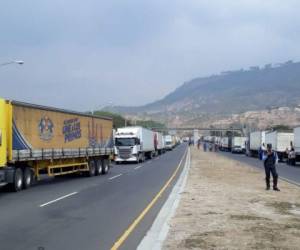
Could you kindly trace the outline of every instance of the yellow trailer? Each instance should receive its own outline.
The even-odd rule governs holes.
[[[19,102],[0,99],[0,184],[9,184],[12,190],[16,191],[30,187],[34,179],[38,180],[40,175],[44,173],[53,176],[75,173],[83,173],[88,176],[106,174],[109,170],[109,166],[113,151],[112,119],[108,117],[99,117],[83,113]]]

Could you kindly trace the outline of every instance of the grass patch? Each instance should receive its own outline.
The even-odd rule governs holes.
[[[191,235],[190,238],[185,239],[183,242],[183,244],[184,248],[191,249],[195,248],[200,249],[215,249],[216,247],[217,246],[213,243],[211,242],[214,242],[213,237],[224,237],[224,232],[220,231],[209,231],[211,232],[207,232],[195,234]]]
[[[236,220],[268,220],[270,219],[262,217],[251,215],[230,215],[230,218]]]
[[[300,230],[300,224],[296,223],[290,223],[292,224],[288,224],[284,225],[284,228],[287,229],[293,229]]]
[[[284,202],[271,202],[273,203],[268,203],[267,206],[272,207],[279,213],[285,215],[291,215],[290,210],[297,209],[299,209],[300,208],[300,204],[296,203]]]

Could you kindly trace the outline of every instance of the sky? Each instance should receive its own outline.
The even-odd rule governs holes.
[[[0,63],[18,59],[26,62],[22,66],[13,64],[0,67],[0,75],[1,97],[33,103],[81,111],[98,109],[108,105],[142,105],[162,98],[185,82],[196,77],[206,76],[228,70],[234,70],[251,66],[282,62],[289,60],[300,61],[300,0],[208,0],[112,0],[108,1],[96,0],[25,0],[0,0]]]

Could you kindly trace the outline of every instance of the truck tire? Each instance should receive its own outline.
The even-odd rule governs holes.
[[[10,190],[14,192],[17,192],[21,190],[23,185],[23,172],[20,168],[16,168],[14,172],[13,183],[10,184]]]
[[[23,187],[24,189],[28,189],[32,184],[33,180],[33,177],[31,169],[29,167],[25,167],[23,170]]]
[[[102,165],[102,161],[99,159],[97,160],[95,160],[95,167],[96,167],[95,171],[95,175],[98,176],[102,174],[102,169],[103,169]]]
[[[96,165],[94,160],[90,160],[92,161],[89,161],[89,166],[88,177],[92,177],[95,176],[96,170]]]
[[[107,159],[103,159],[102,162],[102,174],[104,175],[108,173],[109,171],[110,166],[109,165],[109,160]]]
[[[145,159],[145,154],[143,153],[141,153],[141,163],[145,162],[146,158]]]

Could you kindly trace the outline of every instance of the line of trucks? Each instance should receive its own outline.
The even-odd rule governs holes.
[[[272,149],[277,152],[280,161],[282,161],[288,158],[288,153],[294,148],[296,156],[296,161],[300,161],[300,127],[296,127],[291,131],[259,131],[251,132],[248,137],[237,136],[229,137],[205,136],[204,141],[217,145],[220,150],[235,153],[244,153],[248,156],[258,156],[261,151],[265,149],[268,144],[272,144]]]
[[[168,150],[172,150],[179,142],[178,137],[170,135],[165,135],[165,136],[161,133],[157,132],[141,127],[125,127],[123,128],[118,128],[114,136],[115,140],[114,152],[115,156],[114,161],[118,164],[124,162],[137,162],[135,163],[143,162],[147,159],[151,159],[156,156],[164,153]]]
[[[174,148],[177,144],[176,137],[168,135],[164,136],[160,133],[140,127],[129,127],[121,128],[116,131],[113,130],[113,120],[109,117],[99,116],[49,107],[8,100],[0,99],[0,186],[7,185],[13,191],[18,191],[29,188],[35,180],[39,180],[41,175],[45,174],[52,177],[77,173],[89,177],[108,173],[111,160],[115,160],[117,163],[129,161],[139,162]]]

